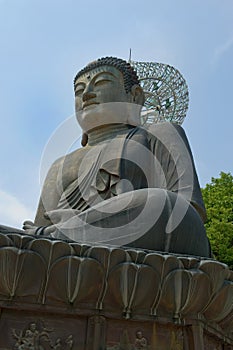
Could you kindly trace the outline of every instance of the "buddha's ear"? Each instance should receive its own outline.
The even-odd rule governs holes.
[[[145,96],[143,90],[140,85],[136,85],[136,84],[132,86],[131,91],[132,98],[132,102],[143,106],[145,101]]]
[[[83,133],[81,143],[81,144],[84,148],[87,144],[88,142],[88,135],[85,133]]]

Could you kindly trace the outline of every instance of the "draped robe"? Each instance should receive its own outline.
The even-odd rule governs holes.
[[[63,189],[63,171],[66,167],[65,161],[58,177],[58,187],[60,186],[61,195],[56,209],[77,209],[81,213],[65,224],[62,231],[57,230],[54,236],[59,238],[64,237],[78,241],[85,236],[87,241],[121,245],[125,244],[136,247],[173,252],[206,256],[210,256],[210,250],[203,223],[206,214],[191,152],[187,139],[183,130],[180,126],[169,123],[164,123],[156,125],[152,125],[146,130],[140,127],[126,127],[102,141],[91,145],[86,153],[77,172],[77,178]]]

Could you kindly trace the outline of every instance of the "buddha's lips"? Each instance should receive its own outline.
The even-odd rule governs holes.
[[[84,103],[83,104],[82,109],[84,109],[90,106],[97,105],[100,103],[96,102],[92,101],[94,102],[90,101],[89,101]]]

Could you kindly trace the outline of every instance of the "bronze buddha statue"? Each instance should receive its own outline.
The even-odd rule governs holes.
[[[105,57],[89,64],[77,74],[74,81],[76,117],[83,131],[83,147],[55,161],[49,171],[45,181],[34,223],[27,221],[23,225],[26,233],[43,235],[82,242],[117,245],[123,245],[152,250],[209,257],[211,253],[203,222],[205,218],[205,209],[189,145],[183,129],[178,125],[166,122],[143,128],[140,123],[140,114],[145,98],[136,73],[128,62],[114,57]]]

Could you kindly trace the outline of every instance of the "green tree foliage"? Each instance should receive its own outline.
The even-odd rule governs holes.
[[[229,173],[220,172],[220,178],[212,178],[211,183],[206,185],[202,192],[207,212],[207,221],[205,225],[208,237],[209,237],[214,257],[218,260],[227,264],[233,270],[233,176]]]

